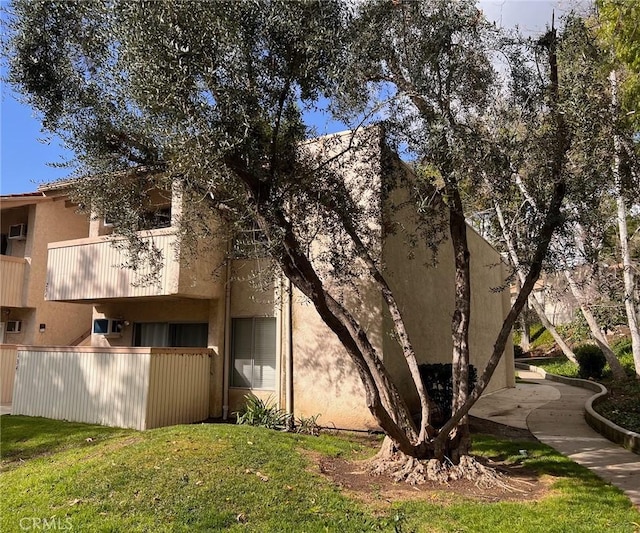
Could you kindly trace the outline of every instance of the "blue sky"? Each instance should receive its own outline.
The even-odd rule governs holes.
[[[40,183],[52,181],[66,177],[69,173],[69,169],[51,168],[47,163],[62,162],[72,156],[66,152],[55,138],[42,142],[45,137],[41,131],[41,124],[30,108],[20,103],[9,87],[3,84],[0,105],[0,194],[10,194],[34,191]],[[550,23],[552,10],[556,9],[556,19],[573,8],[578,8],[587,4],[589,0],[487,0],[478,2],[490,20],[495,20],[500,26],[511,27],[517,23],[523,32],[530,35],[542,32]]]

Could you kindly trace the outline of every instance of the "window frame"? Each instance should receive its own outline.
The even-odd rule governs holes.
[[[133,347],[138,347],[147,346],[141,344],[139,340],[141,337],[141,327],[148,324],[162,325],[165,329],[164,336],[164,344],[160,346],[156,345],[153,347],[182,348],[206,348],[208,345],[208,334],[209,322],[173,322],[151,321],[149,322],[134,322],[133,326],[132,343]],[[196,325],[202,327],[206,332],[204,346],[184,346],[175,344],[176,338],[178,337],[176,328],[186,325],[192,326]]]
[[[278,328],[278,321],[276,317],[272,316],[241,316],[239,317],[231,317],[230,328],[229,371],[229,387],[233,389],[238,389],[262,391],[270,391],[277,392],[279,385]],[[258,387],[254,386],[256,354],[256,320],[268,320],[273,328],[273,382],[270,386],[264,387]],[[251,320],[252,327],[251,334],[251,363],[250,380],[246,375],[242,375],[249,384],[236,384],[235,378],[236,372],[236,323],[241,320]]]

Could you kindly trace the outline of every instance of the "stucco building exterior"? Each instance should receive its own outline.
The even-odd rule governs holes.
[[[86,235],[89,226],[87,217],[77,212],[77,207],[69,202],[66,196],[53,192],[40,192],[0,197],[0,235],[2,248],[0,258],[1,297],[0,342],[12,344],[49,345],[70,345],[78,342],[89,333],[88,319],[91,313],[87,306],[45,300],[47,257],[47,245],[52,242],[76,238]]]
[[[281,274],[258,284],[254,279],[269,266],[266,258],[227,257],[227,250],[197,250],[182,248],[176,228],[182,211],[182,195],[177,185],[170,191],[159,193],[150,206],[164,214],[161,225],[141,232],[142,239],[151,240],[164,257],[153,284],[137,284],[136,277],[146,272],[123,269],[123,247],[114,246],[109,223],[96,216],[72,234],[47,243],[46,276],[42,283],[46,304],[68,305],[89,311],[80,330],[92,329],[88,347],[18,346],[19,360],[13,399],[14,413],[47,416],[144,429],[174,423],[197,421],[211,417],[226,417],[241,407],[247,394],[268,398],[296,416],[319,415],[319,424],[352,429],[376,429],[376,424],[365,405],[363,388],[353,364],[333,333],[326,327],[312,305]],[[382,193],[386,173],[391,168],[410,175],[411,171],[386,150],[378,150],[372,181],[355,185],[354,193],[380,204],[376,221],[379,259],[400,304],[420,362],[450,362],[451,347],[450,324],[454,294],[453,256],[445,242],[433,266],[427,247],[415,247],[409,260],[405,234],[384,230],[396,224],[409,229],[415,222],[403,207],[406,193],[401,187]],[[509,292],[494,290],[504,285],[505,271],[497,252],[469,228],[473,288],[470,342],[472,363],[481,369],[490,355],[495,337],[509,308]],[[400,349],[391,334],[391,322],[380,294],[364,281],[357,294],[346,291],[341,297],[353,309],[410,404],[418,404]],[[493,377],[488,391],[514,386],[513,353],[510,345]],[[39,386],[45,393],[36,398],[28,392],[38,379],[64,385]]]

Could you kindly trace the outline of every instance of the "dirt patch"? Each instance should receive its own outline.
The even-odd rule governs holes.
[[[480,488],[473,482],[465,480],[452,481],[446,484],[431,482],[413,486],[403,482],[397,482],[387,475],[373,475],[367,470],[367,461],[322,456],[318,455],[313,459],[321,474],[327,477],[338,487],[364,503],[383,508],[398,500],[417,500],[447,503],[461,497],[484,502],[519,501],[539,500],[549,492],[548,482],[518,465],[509,465],[481,458],[477,458],[482,464],[493,468],[505,476],[504,480],[509,487]],[[526,430],[511,427],[480,419],[473,418],[471,426],[474,433],[490,434],[503,438],[517,440],[536,440],[534,436]],[[369,437],[368,445],[374,448],[379,447],[380,442],[377,438]]]
[[[354,497],[368,504],[389,504],[398,500],[428,500],[442,502],[450,501],[456,497],[462,497],[485,502],[516,501],[530,501],[539,499],[548,492],[548,485],[531,472],[527,472],[516,466],[506,466],[495,463],[484,463],[495,468],[506,476],[505,480],[509,487],[480,488],[472,482],[465,480],[459,480],[443,484],[431,482],[413,486],[402,482],[395,482],[390,476],[384,475],[372,476],[367,469],[364,461],[349,461],[339,458],[322,457],[318,463],[319,471],[331,480],[335,485],[348,492]]]

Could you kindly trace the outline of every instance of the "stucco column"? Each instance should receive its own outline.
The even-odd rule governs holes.
[[[172,180],[172,184],[171,213],[171,226],[176,227],[180,224],[183,208],[183,189],[182,182],[176,179]]]
[[[225,302],[223,298],[211,299],[209,306],[208,347],[214,351],[210,363],[210,386],[209,415],[216,418],[222,417],[224,369],[224,339],[225,317]]]

